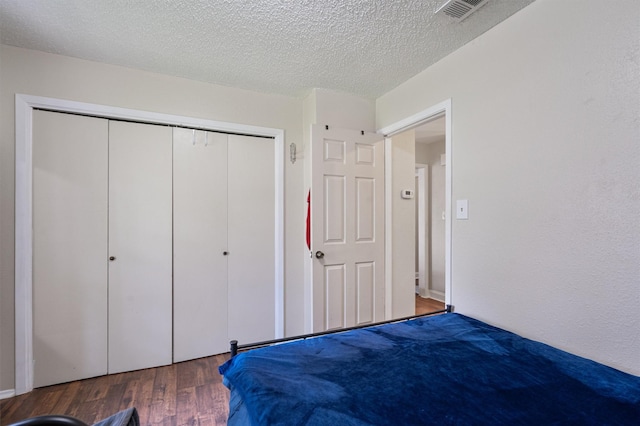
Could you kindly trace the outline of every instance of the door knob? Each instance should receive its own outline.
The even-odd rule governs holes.
[[[324,253],[321,251],[317,251],[315,254],[316,258],[321,259],[324,257]]]
[[[113,261],[117,258],[114,256],[110,256],[109,259],[111,261]]]

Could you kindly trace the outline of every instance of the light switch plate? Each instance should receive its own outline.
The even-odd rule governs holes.
[[[460,220],[464,220],[468,219],[468,200],[457,200],[456,205],[456,218]]]
[[[410,189],[403,189],[401,192],[401,198],[406,199],[413,199],[414,197],[414,191]]]

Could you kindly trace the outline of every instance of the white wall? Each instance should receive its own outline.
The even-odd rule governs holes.
[[[391,249],[392,265],[392,318],[399,318],[415,314],[415,199],[401,199],[401,189],[414,189],[415,179],[415,130],[410,130],[393,136],[392,141],[392,181],[391,185],[392,233]]]
[[[445,221],[442,216],[445,211],[446,193],[446,175],[445,166],[441,165],[441,156],[445,154],[445,141],[431,143],[427,145],[429,170],[430,174],[429,180],[430,208],[429,216],[431,253],[431,264],[429,282],[428,288],[430,292],[435,292],[434,297],[444,300],[445,288],[445,239],[446,232]]]
[[[284,96],[259,93],[208,84],[157,74],[6,46],[1,46],[0,55],[0,240],[0,298],[1,302],[0,345],[0,391],[14,387],[14,108],[15,93],[49,97],[221,121],[285,129],[285,144],[302,141],[302,100]],[[303,261],[305,204],[303,182],[303,162],[290,163],[287,150],[285,160],[285,334],[290,335],[303,333]]]
[[[375,101],[363,98],[347,93],[324,89],[314,89],[316,107],[315,108],[315,123],[350,129],[361,130],[368,132],[373,132],[376,130],[375,125]]]
[[[416,163],[427,164],[429,160],[429,145],[425,143],[416,143],[415,148]]]
[[[560,1],[538,0],[491,30],[377,100],[377,124],[379,129],[446,99],[452,98],[453,199],[469,199],[469,221],[454,221],[452,248],[452,301],[457,311],[635,374],[640,374],[640,175],[640,6],[636,0],[598,1]]]

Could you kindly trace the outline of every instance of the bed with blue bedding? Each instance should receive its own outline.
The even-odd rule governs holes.
[[[640,378],[525,338],[457,313],[441,314],[266,347],[240,353],[218,368],[231,392],[229,425],[487,425],[640,425]]]

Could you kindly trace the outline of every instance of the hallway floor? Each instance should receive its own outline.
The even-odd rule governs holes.
[[[445,309],[445,303],[429,298],[423,298],[416,294],[415,298],[416,302],[415,312],[417,316],[418,315],[439,310]]]

